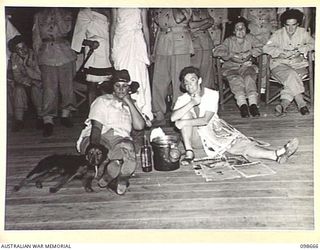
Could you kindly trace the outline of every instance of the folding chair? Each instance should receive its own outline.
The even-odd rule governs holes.
[[[276,100],[276,99],[280,97],[280,93],[282,89],[282,85],[272,74],[270,70],[270,61],[271,57],[272,56],[268,55],[266,76],[266,104],[269,104]],[[307,69],[308,73],[307,74],[302,76],[302,80],[307,88],[305,88],[304,99],[312,105],[313,105],[314,97],[314,64],[313,66],[314,60],[314,51],[310,51],[307,55],[308,65]],[[275,92],[271,93],[271,85],[275,85],[279,87],[278,88]]]
[[[221,70],[223,63],[223,61],[221,57],[214,57],[214,66],[216,69],[217,74],[217,78],[219,94],[219,103],[222,111],[224,108],[224,104],[230,100],[234,95],[231,91],[229,84],[226,78],[222,74]],[[257,79],[257,91],[259,96],[258,97],[258,102],[260,99],[261,79],[262,79],[261,74],[261,70],[260,70],[262,63],[262,55],[257,58],[258,69],[259,68]]]

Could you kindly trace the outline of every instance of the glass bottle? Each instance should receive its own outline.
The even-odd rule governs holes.
[[[145,172],[151,172],[153,167],[153,158],[152,160],[153,154],[152,149],[151,145],[150,145],[148,140],[147,139],[145,134],[144,137],[144,141],[140,151],[141,163],[142,171]]]

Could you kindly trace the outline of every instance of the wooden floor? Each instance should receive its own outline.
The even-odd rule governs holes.
[[[278,118],[273,115],[273,106],[261,106],[261,117],[257,119],[241,119],[234,105],[230,102],[220,116],[246,134],[280,147],[292,137],[298,137],[300,142],[298,151],[287,164],[279,165],[269,160],[262,161],[275,171],[277,174],[262,177],[246,178],[215,182],[207,182],[201,176],[197,176],[190,167],[182,167],[176,171],[168,172],[153,171],[145,174],[138,168],[125,196],[118,196],[105,189],[99,189],[94,182],[95,193],[85,193],[79,180],[75,180],[56,194],[49,194],[48,187],[51,183],[45,183],[44,189],[38,189],[31,184],[23,188],[18,192],[12,192],[13,188],[35,165],[41,158],[54,153],[76,153],[75,143],[82,128],[84,116],[75,117],[76,124],[73,129],[62,128],[58,123],[51,138],[43,138],[41,132],[31,128],[31,122],[23,132],[8,134],[7,151],[5,230],[117,229],[194,229],[287,230],[314,230],[314,195],[313,134],[314,128],[313,109],[310,115],[302,116],[293,107],[286,117]],[[174,133],[173,128],[165,128],[167,132]]]

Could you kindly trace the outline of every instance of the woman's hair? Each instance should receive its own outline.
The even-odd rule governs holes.
[[[187,74],[191,74],[194,73],[198,78],[202,77],[200,75],[200,70],[197,68],[193,66],[190,66],[183,68],[180,73],[179,77],[180,83],[181,81],[180,88],[182,92],[186,92],[184,81],[184,79]]]
[[[180,81],[183,82],[184,82],[184,78],[187,74],[192,73],[196,74],[198,77],[198,78],[202,77],[200,75],[200,70],[197,68],[193,66],[190,66],[183,68],[180,73],[179,78]]]
[[[296,19],[299,24],[299,26],[302,22],[304,15],[300,10],[296,9],[291,9],[287,10],[281,14],[280,19],[281,25],[283,26],[285,25],[287,20],[292,19]]]
[[[244,17],[240,16],[237,17],[237,18],[233,20],[232,24],[231,28],[232,26],[232,31],[234,32],[236,24],[239,23],[244,23],[244,24],[246,28],[246,34],[250,33],[250,29],[248,27],[248,22]]]
[[[17,45],[23,42],[24,44],[25,42],[25,41],[22,35],[16,35],[16,36],[9,40],[8,43],[8,47],[10,51],[10,52],[14,52]]]

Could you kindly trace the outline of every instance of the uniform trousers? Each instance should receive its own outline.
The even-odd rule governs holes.
[[[70,111],[74,109],[73,104],[74,99],[73,86],[73,79],[75,75],[75,62],[73,61],[59,66],[40,65],[41,74],[41,78],[43,83],[43,101],[42,116],[45,123],[53,123],[53,117],[56,117],[58,114],[58,109],[59,91],[61,95],[61,101],[62,117],[69,117]]]
[[[235,97],[237,104],[239,107],[244,104],[247,104],[246,98],[248,98],[249,104],[249,105],[256,104],[257,104],[257,98],[258,96],[256,82],[257,75],[256,71],[254,67],[248,66],[250,67],[242,67],[238,70],[229,70],[227,75],[226,77],[229,83],[231,90]]]
[[[184,67],[190,66],[190,54],[183,54],[179,55],[156,55],[154,67],[153,81],[152,90],[152,102],[153,114],[161,113],[162,115],[166,113],[166,104],[165,99],[168,94],[170,82],[172,82],[172,94],[173,92],[172,101],[173,105],[181,94],[180,87],[179,75],[181,71]]]
[[[283,88],[280,93],[280,98],[281,100],[285,99],[291,102],[295,97],[300,95],[300,94],[304,93],[304,87],[303,82],[301,76],[306,75],[307,71],[307,69],[306,68],[294,69],[288,65],[284,64],[281,64],[271,70],[272,75],[278,80],[280,81],[283,86]],[[297,104],[299,108],[300,108],[307,105],[303,99],[304,98],[299,98]]]
[[[14,88],[13,89],[13,100],[14,114],[14,118],[17,120],[23,120],[24,111],[26,111],[28,106],[28,95],[30,91],[30,94],[32,103],[36,109],[38,117],[39,115],[40,117],[42,106],[42,89],[36,86],[34,86],[28,87],[21,84],[15,84]]]
[[[196,49],[194,51],[194,55],[191,56],[191,64],[196,67],[199,68],[201,77],[202,79],[202,86],[212,89],[214,88],[213,73],[213,63],[212,50],[198,49],[200,50]]]

